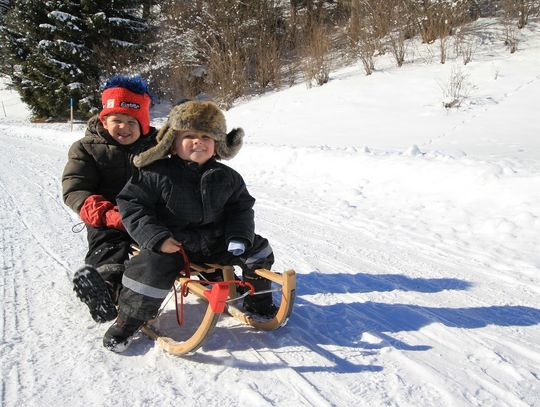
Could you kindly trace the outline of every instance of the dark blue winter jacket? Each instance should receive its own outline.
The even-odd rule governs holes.
[[[231,168],[213,159],[200,166],[193,162],[187,162],[174,155],[139,170],[125,186],[116,199],[125,227],[132,237],[141,247],[157,251],[164,240],[173,237],[184,245],[185,249],[189,252],[209,255],[226,251],[228,243],[232,239],[244,241],[248,247],[253,243],[254,233],[254,216],[253,207],[255,200],[248,192],[244,181],[240,174]]]

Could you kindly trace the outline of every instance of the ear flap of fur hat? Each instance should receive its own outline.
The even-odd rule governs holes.
[[[243,144],[244,132],[242,128],[235,128],[230,132],[226,135],[225,140],[219,141],[215,141],[215,148],[216,158],[219,159],[229,160],[233,158],[240,150]]]
[[[136,167],[140,168],[145,167],[158,160],[165,158],[171,153],[171,149],[176,136],[173,128],[172,128],[166,123],[158,132],[156,138],[157,144],[149,149],[139,154],[134,158],[133,163]]]

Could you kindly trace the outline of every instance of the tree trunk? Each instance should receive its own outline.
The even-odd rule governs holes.
[[[153,0],[145,0],[143,3],[143,11],[142,15],[143,19],[147,21],[150,18],[151,14],[151,9],[153,5]]]

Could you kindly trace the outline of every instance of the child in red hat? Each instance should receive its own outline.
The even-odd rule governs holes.
[[[124,270],[124,262],[128,258],[133,241],[125,230],[116,203],[116,197],[131,176],[133,169],[132,158],[155,144],[156,129],[150,126],[150,109],[151,99],[147,84],[139,77],[115,76],[106,82],[102,94],[102,102],[103,108],[99,114],[90,119],[84,137],[73,144],[68,152],[68,161],[63,172],[62,181],[64,202],[81,217],[87,228],[88,248],[84,267],[76,271],[73,281],[76,294],[89,308],[92,318],[99,323],[115,319],[117,314],[115,305],[121,285],[121,281]]]

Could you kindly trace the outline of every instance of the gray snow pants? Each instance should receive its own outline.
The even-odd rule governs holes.
[[[126,264],[126,268],[122,280],[123,287],[120,293],[119,302],[119,318],[123,320],[134,319],[146,321],[155,318],[161,304],[170,291],[175,281],[183,269],[184,264],[182,255],[178,253],[169,254],[142,249],[138,255],[131,258]],[[274,261],[273,252],[267,240],[261,236],[255,235],[254,243],[242,256],[234,256],[228,252],[224,252],[209,256],[193,253],[188,253],[190,261],[194,263],[210,263],[239,266],[242,270],[242,278],[252,283],[255,287],[255,291],[269,290],[271,282],[265,279],[260,278],[254,274],[254,270],[261,268],[270,269]],[[252,297],[258,302],[272,302],[272,293]]]
[[[112,301],[116,304],[118,299],[118,294],[121,288],[122,275],[124,271],[124,263],[129,258],[131,251],[131,244],[135,243],[128,233],[114,229],[102,228],[96,228],[86,225],[87,230],[88,250],[85,260],[85,264],[96,268],[105,281],[109,284]]]

